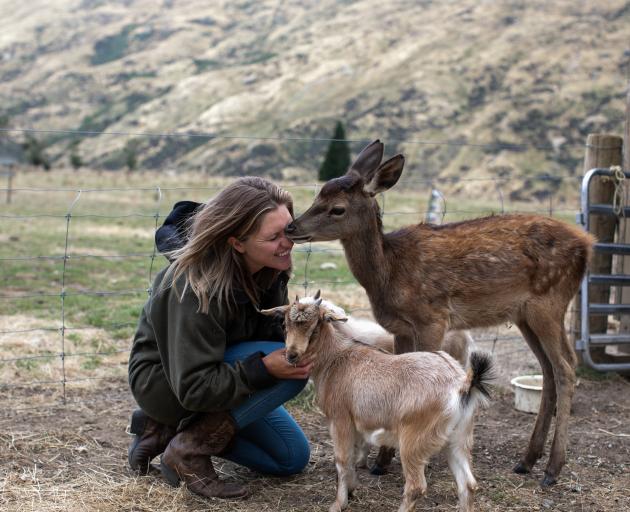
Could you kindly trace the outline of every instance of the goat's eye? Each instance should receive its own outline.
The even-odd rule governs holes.
[[[330,215],[332,215],[339,216],[344,214],[345,212],[345,208],[341,207],[334,207],[329,211]]]

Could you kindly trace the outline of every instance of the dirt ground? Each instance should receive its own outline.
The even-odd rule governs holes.
[[[269,478],[227,462],[218,464],[223,477],[247,482],[251,496],[240,501],[203,500],[182,489],[169,487],[159,474],[141,477],[133,476],[126,467],[126,448],[130,438],[124,433],[133,403],[124,381],[113,379],[87,389],[68,390],[69,403],[64,406],[32,405],[34,397],[41,397],[40,390],[6,391],[0,401],[5,402],[0,414],[0,509],[4,511],[185,511],[325,511],[334,499],[335,473],[331,444],[324,418],[316,410],[294,405],[291,409],[311,441],[312,451],[309,465],[303,473],[291,478]],[[476,497],[477,511],[547,510],[570,511],[630,511],[630,381],[617,376],[597,377],[588,374],[580,378],[574,402],[567,464],[557,485],[544,491],[538,486],[545,460],[538,465],[532,475],[523,476],[512,473],[511,469],[526,444],[535,416],[513,409],[513,395],[509,388],[498,386],[491,407],[478,413],[475,432],[474,471],[481,487]],[[389,511],[397,509],[403,485],[400,465],[395,458],[390,474],[375,478],[365,470],[358,472],[361,484],[350,503],[350,511]],[[453,511],[457,504],[454,483],[442,456],[437,456],[427,470],[428,495],[419,501],[418,510]],[[24,405],[16,408],[15,399],[21,400]]]

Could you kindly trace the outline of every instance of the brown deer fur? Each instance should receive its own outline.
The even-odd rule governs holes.
[[[383,329],[381,325],[365,319],[348,316],[348,321],[338,327],[341,331],[347,331],[348,336],[354,337],[358,341],[366,343],[386,352],[394,353],[394,335]],[[465,369],[468,365],[469,355],[475,345],[474,340],[469,332],[465,330],[455,330],[446,332],[441,349],[456,359]],[[326,302],[328,308],[335,308],[340,315],[346,315],[345,311],[329,302]]]
[[[516,324],[540,363],[543,375],[543,398],[527,451],[514,470],[520,473],[529,472],[542,453],[553,413],[556,407],[556,426],[550,455],[542,485],[549,485],[555,482],[565,462],[568,422],[575,383],[576,355],[566,336],[563,322],[567,306],[578,289],[592,252],[593,238],[579,228],[554,219],[531,215],[501,215],[436,226],[422,223],[384,234],[378,204],[374,196],[394,186],[402,173],[404,158],[398,155],[381,164],[383,144],[376,140],[363,150],[346,174],[325,184],[309,209],[286,228],[286,233],[295,243],[340,239],[351,270],[368,295],[376,320],[395,336],[395,353],[439,349],[447,329],[465,329],[491,326],[506,322]]]
[[[471,512],[473,508],[473,495],[477,485],[470,467],[473,438],[473,418],[476,407],[487,395],[487,383],[491,377],[491,363],[489,357],[474,352],[468,375],[446,352],[420,352],[398,355],[387,354],[373,346],[357,341],[352,329],[340,323],[346,320],[336,308],[318,298],[319,292],[316,297],[296,300],[293,304],[263,311],[263,315],[284,315],[286,334],[286,356],[289,363],[296,364],[303,356],[313,360],[312,378],[314,382],[319,406],[328,419],[333,442],[338,476],[337,499],[330,508],[330,512],[338,512],[347,506],[348,496],[358,484],[354,463],[360,455],[357,451],[365,439],[373,444],[385,444],[399,447],[405,482],[403,499],[398,512],[412,512],[418,498],[426,492],[425,466],[432,455],[445,448],[448,462],[457,484],[460,512]]]

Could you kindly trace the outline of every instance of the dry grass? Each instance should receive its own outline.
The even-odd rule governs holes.
[[[219,470],[223,477],[245,482],[252,492],[248,499],[240,501],[205,500],[192,495],[182,488],[172,488],[157,474],[141,477],[131,474],[126,467],[126,448],[129,438],[125,433],[129,414],[134,406],[123,379],[111,379],[95,385],[76,386],[68,390],[68,405],[52,405],[56,399],[37,388],[6,393],[0,401],[3,412],[0,418],[0,509],[8,511],[223,511],[325,511],[334,498],[335,472],[331,444],[324,419],[318,412],[293,404],[290,408],[309,438],[312,452],[309,465],[303,473],[290,478],[266,477],[228,462],[219,463]],[[480,511],[554,510],[563,511],[606,511],[627,510],[630,504],[627,488],[630,448],[627,426],[630,422],[630,384],[621,378],[611,377],[604,380],[582,380],[577,390],[570,430],[569,461],[558,484],[551,489],[541,490],[537,483],[544,465],[537,466],[533,475],[524,477],[511,473],[510,469],[525,445],[534,416],[513,410],[512,394],[503,387],[497,388],[491,408],[478,414],[473,466],[481,487],[476,499]],[[379,478],[360,470],[360,484],[349,510],[374,512],[397,509],[403,484],[400,465],[395,458],[391,473]],[[428,495],[420,503],[418,510],[452,511],[457,507],[453,480],[442,457],[438,455],[427,469]]]

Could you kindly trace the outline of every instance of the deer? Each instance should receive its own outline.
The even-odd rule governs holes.
[[[346,323],[349,319],[339,307],[321,299],[319,290],[314,297],[296,298],[293,303],[260,312],[264,315],[284,318],[286,359],[289,364],[296,364],[304,358],[314,361],[311,376],[315,385],[318,405],[328,420],[333,443],[338,479],[336,499],[328,511],[339,512],[348,506],[348,497],[358,485],[355,464],[362,458],[361,450],[368,444],[399,446],[405,484],[399,512],[413,512],[419,498],[426,493],[425,467],[430,457],[443,449],[456,482],[460,512],[473,512],[474,494],[478,487],[471,468],[475,409],[486,404],[489,398],[489,386],[494,378],[492,358],[487,354],[476,351],[471,353],[469,370],[465,372],[460,364],[446,352],[416,352],[394,355],[360,339],[365,330],[356,328],[356,322]],[[405,379],[395,378],[403,374]]]
[[[285,228],[286,235],[296,243],[340,240],[351,272],[366,292],[376,321],[394,335],[395,353],[439,350],[447,329],[471,329],[510,323],[517,326],[540,364],[543,377],[542,399],[527,448],[513,469],[518,474],[530,473],[542,454],[555,408],[556,420],[549,458],[540,485],[546,487],[555,484],[565,462],[570,411],[575,386],[577,358],[565,332],[564,319],[568,305],[578,290],[592,255],[594,238],[582,229],[559,220],[537,215],[523,214],[496,215],[440,225],[418,223],[385,234],[376,195],[394,187],[402,174],[405,158],[399,154],[383,162],[384,146],[378,139],[363,149],[344,175],[325,182],[309,208]]]

